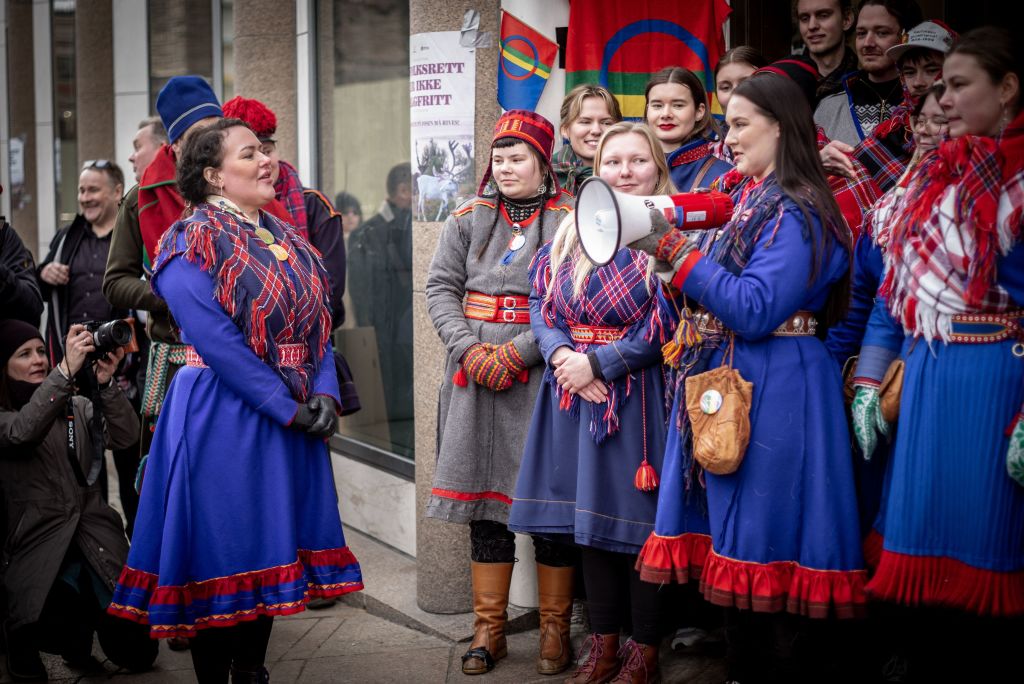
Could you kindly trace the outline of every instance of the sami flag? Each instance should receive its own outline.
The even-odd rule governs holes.
[[[498,102],[504,110],[519,109],[534,110],[546,85],[557,56],[558,45],[507,12],[502,13],[497,93]]]
[[[666,66],[683,66],[701,77],[712,99],[712,113],[722,114],[714,94],[713,73],[720,57],[726,51],[722,28],[731,10],[724,0],[591,0],[571,3],[566,55],[566,91],[582,83],[596,83],[606,87],[618,98],[625,118],[641,119],[644,111],[644,89],[650,76]]]

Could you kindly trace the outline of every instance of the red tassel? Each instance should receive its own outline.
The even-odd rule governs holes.
[[[659,485],[659,479],[655,470],[651,464],[645,459],[639,467],[636,473],[634,483],[636,488],[641,491],[648,492],[654,491]]]
[[[462,364],[459,364],[458,369],[452,379],[454,385],[463,388],[468,386],[468,378],[466,374],[465,370]]]
[[[563,393],[560,399],[559,406],[561,410],[567,411],[571,409],[572,396],[570,392],[563,390]]]
[[[529,369],[523,369],[518,374],[517,378],[520,382],[525,384],[529,382]]]

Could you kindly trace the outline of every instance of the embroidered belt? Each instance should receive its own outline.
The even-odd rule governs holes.
[[[569,328],[573,341],[579,344],[588,344],[603,345],[620,340],[625,335],[625,329],[616,327],[607,327],[580,325],[570,325]]]
[[[1019,356],[1024,355],[1024,329],[1022,329],[1021,320],[1024,316],[1024,310],[1017,310],[1004,313],[989,313],[959,314],[952,316],[950,342],[961,344],[980,344],[1000,342],[1010,339],[1018,339],[1018,345],[1014,349],[1020,348]]]
[[[523,324],[528,324],[530,320],[529,297],[520,295],[488,295],[480,292],[468,291],[464,306],[464,313],[467,318],[491,322],[499,322]]]
[[[289,367],[297,367],[305,363],[308,359],[308,345],[297,343],[295,344],[284,344],[278,346],[279,365]],[[194,347],[190,345],[186,347],[185,356],[185,361],[187,366],[199,368],[204,368],[208,367]]]
[[[817,321],[812,312],[806,311],[797,311],[773,331],[773,336],[812,336],[816,334]],[[694,315],[694,320],[699,332],[706,335],[719,335],[729,333],[728,329],[716,316],[706,311],[697,311]]]
[[[142,415],[148,417],[159,415],[167,388],[167,378],[169,366],[183,366],[186,362],[186,346],[179,344],[171,344],[154,341],[151,344],[143,393],[142,404]]]

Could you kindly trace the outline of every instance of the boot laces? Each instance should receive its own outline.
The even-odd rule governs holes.
[[[617,655],[623,662],[622,666],[616,677],[612,680],[612,684],[616,682],[631,682],[633,673],[643,673],[645,682],[647,679],[647,668],[643,653],[639,645],[631,639],[628,639],[619,650]]]
[[[590,634],[586,639],[581,650],[586,650],[589,644],[590,648],[586,661],[575,670],[573,677],[577,677],[583,674],[590,676],[596,668],[599,660],[603,654],[604,649],[602,641],[593,634]]]

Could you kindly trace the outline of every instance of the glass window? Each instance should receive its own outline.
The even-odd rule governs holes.
[[[332,193],[339,211],[350,214],[346,223],[347,273],[346,322],[335,334],[335,345],[350,364],[363,410],[341,420],[342,449],[358,456],[360,450],[401,458],[410,470],[414,451],[412,329],[412,255],[408,75],[409,53],[409,4],[407,0],[333,0],[333,25],[325,39],[333,43],[333,51],[320,53],[321,82],[330,85],[322,97],[331,98],[327,108],[334,150],[329,159],[320,158],[324,189]]]
[[[200,75],[213,84],[213,64],[212,7],[211,0],[178,0],[171,2],[160,0],[148,0],[148,18],[150,85],[150,110],[156,112],[156,98],[160,90],[171,77],[186,74]]]
[[[69,224],[74,218],[78,210],[77,195],[79,173],[77,147],[77,131],[75,35],[75,1],[61,0],[53,3],[52,22],[52,63],[54,103],[55,166],[58,227]]]

